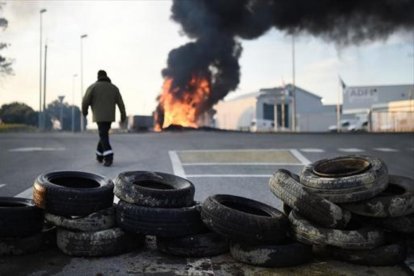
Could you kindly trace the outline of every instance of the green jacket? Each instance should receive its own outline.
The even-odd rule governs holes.
[[[115,122],[115,105],[118,105],[121,115],[121,121],[124,121],[126,118],[126,113],[124,104],[120,93],[118,88],[110,82],[109,78],[103,80],[99,80],[90,86],[88,88],[83,98],[82,103],[82,112],[85,117],[88,113],[88,107],[91,106],[93,117],[94,122]]]

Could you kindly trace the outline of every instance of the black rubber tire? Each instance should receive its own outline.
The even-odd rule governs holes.
[[[289,216],[289,219],[291,223],[292,235],[295,239],[306,244],[317,245],[329,245],[347,249],[371,249],[384,244],[384,233],[380,230],[373,227],[364,227],[354,230],[344,230],[323,228],[313,224],[300,216],[296,211],[292,211]]]
[[[289,243],[277,245],[252,245],[244,243],[230,242],[230,255],[236,260],[251,265],[263,267],[284,267],[300,265],[309,261],[312,259],[312,246],[293,241],[290,241]]]
[[[229,246],[228,242],[216,233],[212,232],[207,232],[194,235],[187,236],[179,238],[167,238],[157,237],[157,249],[162,252],[166,254],[185,257],[208,257],[223,254],[229,251]]]
[[[345,228],[351,217],[351,213],[348,211],[343,209],[337,205],[323,198],[304,189],[302,185],[298,181],[298,176],[284,169],[280,169],[270,178],[269,183],[270,190],[287,205],[294,210],[298,212],[308,219],[323,226],[330,228]]]
[[[380,218],[365,218],[366,221],[377,226],[387,230],[396,232],[409,234],[414,233],[414,214],[410,214],[410,215],[398,217]]]
[[[394,242],[383,245],[376,248],[365,250],[354,250],[344,249],[333,247],[328,247],[324,250],[327,250],[330,257],[339,260],[361,265],[376,266],[393,266],[402,263],[406,259],[407,255],[407,247],[404,242]]]
[[[127,171],[119,174],[115,181],[115,187],[114,192],[117,197],[126,202],[143,206],[166,208],[168,207],[175,208],[191,206],[194,201],[194,197],[195,189],[193,184],[189,180],[170,174],[160,172],[142,171]]]
[[[396,175],[389,175],[389,181],[387,189],[373,198],[360,202],[344,204],[341,206],[359,215],[373,217],[379,217],[383,218],[388,217],[396,217],[408,215],[414,213],[414,180],[410,178]]]
[[[107,256],[125,253],[140,247],[144,244],[145,237],[142,235],[138,235],[125,232],[119,228],[113,228],[95,232],[77,232],[68,230],[61,228],[57,228],[57,246],[65,254],[73,256]]]
[[[33,196],[35,204],[39,207],[44,209],[49,213],[62,216],[86,216],[94,212],[111,207],[113,203],[113,192],[114,184],[110,179],[99,175],[85,172],[71,171],[60,171],[42,174],[36,179],[34,185]]]
[[[277,243],[285,240],[288,227],[288,221],[286,217],[283,213],[276,209],[263,203],[246,198],[230,195],[214,195],[207,198],[202,205],[201,217],[204,223],[213,231],[229,239],[243,242],[248,241],[252,243]]]
[[[341,203],[354,202],[366,199],[371,198],[385,190],[388,184],[388,169],[384,162],[377,158],[359,155],[350,155],[348,156],[343,156],[331,159],[324,159],[308,165],[304,168],[300,176],[300,183],[305,186],[307,190],[316,193],[329,200],[336,203]],[[338,172],[336,177],[334,172],[328,176],[322,176],[315,173],[315,168],[322,166],[329,166],[333,167],[337,164],[353,163],[356,159],[369,165],[365,170],[355,174],[343,176]],[[337,170],[340,171],[344,168],[338,166]]]
[[[21,255],[33,253],[37,252],[41,249],[43,241],[43,233],[40,232],[33,235],[24,237],[18,237],[0,238],[0,256]]]
[[[85,217],[78,217],[70,218],[62,216],[58,216],[53,214],[47,213],[45,215],[45,220],[57,226],[71,230],[75,230],[85,232],[94,232],[107,229],[114,227],[116,223],[115,218],[115,207],[111,207],[93,213]]]
[[[11,197],[0,197],[0,238],[5,237],[20,237],[31,236],[37,233],[41,232],[43,223],[43,210],[35,206],[34,202],[30,199]]]
[[[180,237],[200,233],[206,230],[206,227],[201,220],[200,215],[200,204],[195,202],[194,206],[178,208],[158,208],[134,205],[123,201],[119,201],[116,211],[116,218],[118,226],[126,231],[135,233],[139,233],[164,237]]]

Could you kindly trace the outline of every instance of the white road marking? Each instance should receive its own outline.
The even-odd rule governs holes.
[[[5,186],[7,185],[5,184],[0,184],[0,188],[4,187]]]
[[[265,165],[274,166],[272,165],[285,166],[303,166],[303,164],[301,163],[181,163],[182,166],[215,166],[213,165],[222,166],[231,166],[254,165],[260,166]]]
[[[10,152],[29,152],[46,151],[63,151],[66,149],[62,147],[57,148],[49,147],[23,147],[21,148],[16,148],[7,150]]]
[[[303,152],[314,153],[320,153],[325,152],[325,150],[317,148],[303,148],[299,150]]]
[[[290,149],[290,151],[292,154],[293,155],[303,164],[301,165],[307,165],[311,163],[311,161],[310,161],[304,156],[296,149]]]
[[[174,174],[181,177],[185,178],[186,176],[185,172],[176,151],[169,151],[169,154],[173,169]]]
[[[398,151],[397,149],[389,148],[374,148],[374,150],[384,152],[398,152]]]
[[[205,151],[212,152],[227,152],[231,151],[242,152],[249,152],[254,151],[252,152],[261,151],[267,152],[272,151],[289,151],[292,149],[284,149],[278,148],[280,149],[212,149],[194,150],[180,150],[180,152],[207,152]]]
[[[19,197],[32,199],[33,193],[33,188],[31,185],[31,187],[20,193],[16,195],[15,196],[15,197]]]
[[[251,177],[256,178],[265,177],[267,178],[272,176],[273,175],[265,174],[267,175],[261,174],[190,174],[185,176],[188,178],[198,178],[209,177],[213,178],[220,177],[238,178],[245,177]]]
[[[355,152],[364,152],[364,150],[356,148],[339,148],[338,151],[345,152],[352,152],[350,153]]]

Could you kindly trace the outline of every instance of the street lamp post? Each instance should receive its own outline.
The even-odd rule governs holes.
[[[42,124],[42,81],[42,15],[48,10],[44,9],[41,9],[40,12],[40,47],[39,70],[39,106],[38,121],[38,125],[39,129],[41,128]]]
[[[81,101],[82,103],[83,95],[83,39],[87,37],[87,34],[84,34],[80,36],[80,57],[80,81],[81,97]],[[81,110],[80,119],[81,117],[81,133],[84,129],[84,117]]]
[[[292,114],[293,112],[292,121],[292,129],[295,133],[296,131],[296,124],[297,126],[296,117],[296,93],[295,74],[295,37],[293,33],[292,36],[292,83],[293,87],[292,94]]]
[[[75,124],[74,126],[75,118],[74,120],[75,114],[75,96],[75,79],[77,76],[77,74],[74,74],[72,80],[72,99],[71,116],[71,126],[72,132],[75,132]]]
[[[45,49],[44,66],[43,84],[43,121],[43,126],[45,130],[46,128],[46,92],[47,84],[46,86],[47,74],[47,51],[48,47],[47,44],[47,40],[46,42]]]

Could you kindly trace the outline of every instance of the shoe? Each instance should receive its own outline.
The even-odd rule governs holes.
[[[101,156],[97,156],[96,159],[98,163],[102,163],[103,161],[103,157]]]
[[[110,160],[106,159],[105,161],[104,159],[104,164],[102,164],[106,167],[108,167],[112,165],[113,161],[114,160]]]

